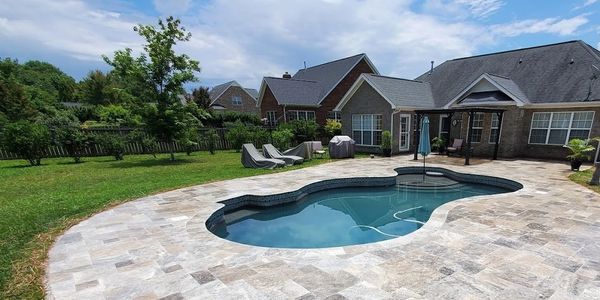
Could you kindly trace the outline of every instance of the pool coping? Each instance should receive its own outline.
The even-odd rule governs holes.
[[[212,233],[212,227],[223,221],[224,215],[229,212],[250,206],[264,208],[292,203],[300,201],[306,196],[310,194],[331,189],[353,187],[383,187],[396,185],[399,175],[420,174],[427,172],[437,172],[460,183],[482,184],[507,189],[507,192],[497,194],[501,195],[513,193],[523,189],[524,185],[517,181],[500,177],[459,172],[440,167],[419,167],[409,166],[394,168],[397,175],[381,177],[355,177],[330,179],[314,182],[303,186],[295,190],[269,195],[260,195],[246,194],[218,201],[223,206],[212,213],[205,222],[206,229]],[[481,196],[469,196],[450,201],[435,208],[430,217],[420,228],[407,234],[390,239],[374,242],[327,247],[309,248],[291,248],[275,247],[246,244],[216,236],[224,240],[247,246],[291,250],[316,249],[328,249],[363,245],[383,242],[412,235],[424,228],[434,217],[437,210],[450,203],[479,197]],[[497,195],[493,194],[490,195],[480,195],[487,197]],[[445,213],[442,221],[446,221]]]

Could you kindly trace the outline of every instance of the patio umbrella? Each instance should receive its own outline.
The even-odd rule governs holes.
[[[429,120],[427,116],[425,116],[422,121],[420,140],[419,142],[418,151],[423,157],[423,182],[425,178],[425,162],[426,156],[430,154],[431,152],[431,147],[429,139]]]

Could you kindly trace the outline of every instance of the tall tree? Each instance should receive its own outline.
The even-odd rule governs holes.
[[[196,81],[195,72],[200,72],[199,63],[184,54],[176,54],[173,48],[178,42],[190,41],[191,33],[187,32],[179,20],[169,16],[165,21],[159,19],[157,27],[150,25],[139,25],[133,28],[146,42],[143,47],[143,51],[138,58],[133,58],[131,49],[120,50],[115,52],[113,59],[104,56],[104,60],[110,65],[114,67],[114,71],[124,77],[128,76],[133,78],[136,82],[145,83],[149,86],[148,95],[155,104],[146,110],[146,122],[148,130],[158,139],[170,144],[171,160],[175,160],[174,154],[176,141],[184,137],[189,127],[196,127],[200,125],[200,121],[185,110],[178,96],[184,93],[183,85],[188,82]]]
[[[200,87],[198,88],[194,88],[190,94],[186,95],[186,99],[187,99],[189,103],[190,101],[195,103],[198,107],[203,109],[207,109],[210,107],[211,99],[210,101],[209,88],[207,87]]]

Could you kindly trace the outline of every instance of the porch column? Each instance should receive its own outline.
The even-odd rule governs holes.
[[[421,114],[417,113],[416,116],[416,125],[415,130],[413,136],[413,144],[415,148],[414,151],[414,160],[418,160],[418,148],[420,140],[420,124]]]
[[[474,118],[474,113],[473,111],[469,111],[469,122],[467,136],[467,148],[465,154],[465,165],[470,165],[471,148],[472,142],[472,133]]]
[[[495,144],[494,149],[493,160],[496,160],[498,155],[499,145],[499,141],[501,133],[502,124],[503,116],[503,112],[497,112],[498,120],[498,132],[496,137],[495,138]]]

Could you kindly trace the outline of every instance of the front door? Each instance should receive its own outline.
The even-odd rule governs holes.
[[[409,151],[410,149],[410,120],[411,116],[408,114],[401,114],[400,116],[399,141],[399,151]]]

